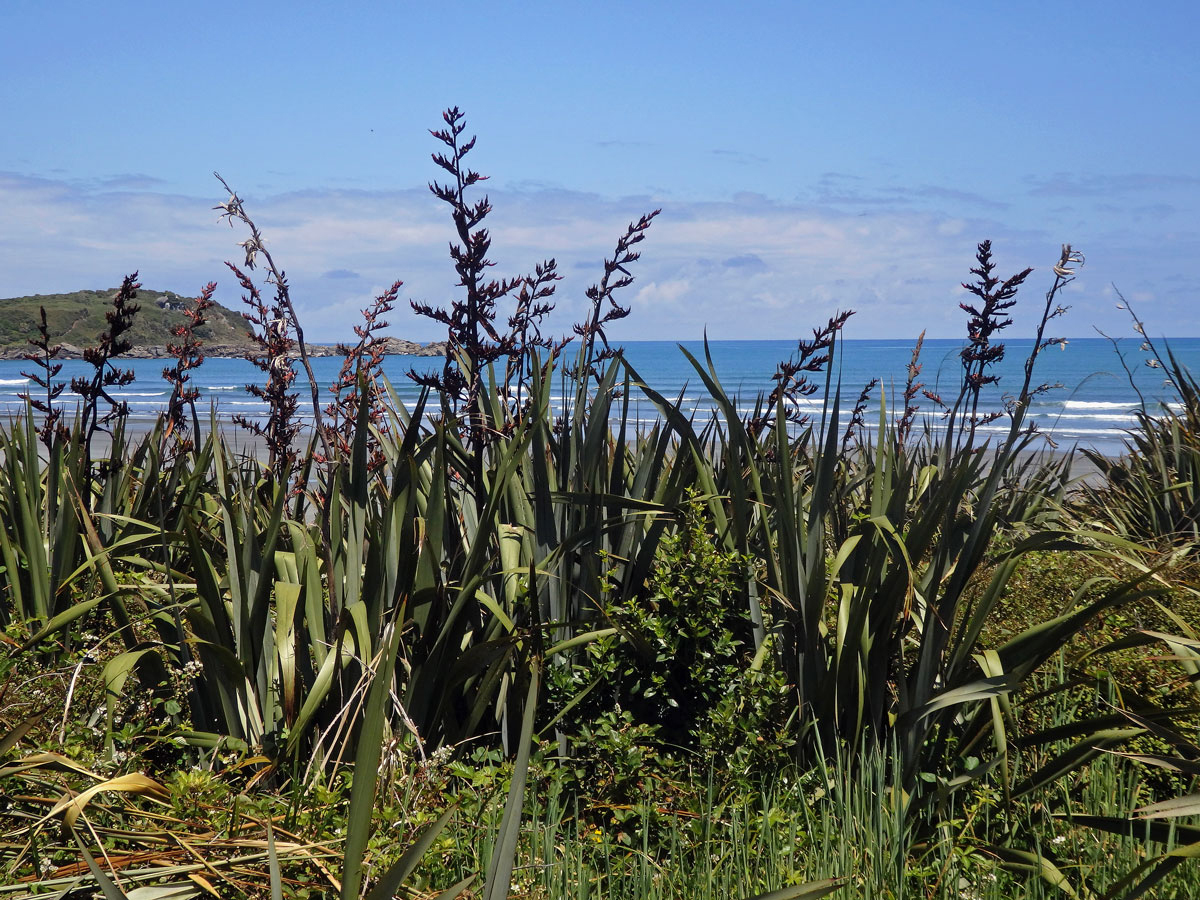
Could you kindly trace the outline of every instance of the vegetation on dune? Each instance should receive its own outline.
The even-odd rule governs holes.
[[[106,315],[117,289],[78,291],[66,294],[40,295],[0,300],[0,351],[26,351],[29,336],[39,331],[40,309],[45,309],[48,336],[54,343],[71,345],[80,349],[95,345],[106,326]],[[164,349],[171,341],[173,328],[186,324],[185,312],[195,300],[174,293],[139,289],[140,309],[128,336],[133,347]],[[197,329],[197,337],[208,344],[247,349],[251,346],[241,314],[213,302],[210,307],[206,322]]]
[[[1171,361],[1181,411],[1141,416],[1127,457],[1080,490],[1070,479],[1071,457],[1043,452],[1029,412],[1037,360],[1081,256],[1064,246],[1044,298],[1038,335],[997,444],[981,440],[980,396],[995,385],[1008,311],[1031,272],[1001,278],[983,241],[971,274],[960,391],[920,417],[919,344],[897,416],[872,383],[845,414],[836,354],[852,313],[836,313],[784,362],[750,414],[742,416],[709,358],[690,359],[718,413],[700,422],[644,384],[606,335],[658,211],[629,223],[568,340],[546,337],[557,276],[553,259],[516,278],[491,278],[490,242],[461,112],[448,110],[434,159],[450,180],[430,187],[450,208],[459,294],[448,307],[415,307],[448,328],[445,364],[407,410],[378,375],[377,330],[398,296],[399,281],[369,308],[328,405],[308,434],[297,425],[291,347],[301,340],[285,280],[235,192],[221,208],[250,232],[240,280],[265,383],[267,460],[238,456],[196,412],[185,376],[202,362],[201,303],[174,332],[171,405],[153,432],[131,439],[103,389],[114,382],[137,286],[131,275],[93,353],[88,415],[72,427],[54,420],[54,342],[43,330],[28,353],[39,379],[27,415],[0,432],[0,620],[8,647],[0,662],[0,795],[4,801],[0,895],[101,890],[106,896],[573,897],[1180,897],[1200,894],[1197,705],[1200,662],[1191,485],[1200,396],[1188,372]],[[639,431],[628,413],[635,396],[657,407],[659,424]],[[795,400],[822,390],[830,403],[806,419]],[[269,301],[251,273],[264,258]],[[562,416],[550,415],[551,393],[568,398]]]

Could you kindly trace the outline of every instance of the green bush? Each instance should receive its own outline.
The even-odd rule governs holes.
[[[636,795],[647,772],[668,773],[723,757],[739,762],[729,768],[744,772],[779,764],[779,753],[791,743],[786,731],[786,688],[770,654],[756,654],[749,611],[737,601],[747,582],[758,577],[752,558],[718,546],[705,499],[691,489],[676,513],[674,529],[661,539],[644,593],[628,603],[614,602],[607,593],[600,603],[603,615],[616,631],[594,641],[570,664],[550,667],[550,708],[564,711],[557,727],[568,737],[578,773],[595,784],[606,784],[614,796],[627,800]]]

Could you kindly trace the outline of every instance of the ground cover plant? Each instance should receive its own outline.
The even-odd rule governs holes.
[[[716,412],[700,421],[645,384],[607,335],[658,211],[631,221],[589,292],[586,320],[548,338],[557,266],[545,259],[524,275],[493,279],[481,176],[463,163],[476,144],[457,109],[446,111],[434,161],[451,179],[430,188],[450,208],[459,294],[448,308],[415,307],[448,328],[445,364],[406,409],[378,376],[378,328],[399,294],[399,281],[367,310],[328,407],[301,428],[291,349],[305,346],[286,279],[235,191],[220,209],[249,232],[238,277],[269,419],[244,423],[264,440],[264,458],[234,453],[214,421],[197,416],[185,375],[203,362],[198,331],[180,326],[170,408],[148,434],[127,435],[121,408],[100,410],[137,300],[134,275],[117,295],[79,418],[46,419],[57,408],[55,352],[44,332],[30,343],[41,392],[0,434],[0,621],[6,638],[0,692],[1,895],[102,891],[105,896],[576,897],[1132,897],[1200,894],[1196,718],[1195,545],[1187,455],[1200,395],[1182,366],[1172,368],[1183,412],[1139,417],[1131,456],[1075,489],[1069,455],[1046,452],[1028,415],[1038,364],[1081,256],[1066,245],[1052,265],[1033,347],[998,441],[983,440],[980,395],[994,389],[1009,311],[1033,273],[999,276],[984,240],[971,270],[958,395],[922,395],[918,343],[896,413],[876,385],[847,386],[844,412],[837,361],[848,310],[814,329],[744,417],[709,357],[690,359]],[[628,412],[638,396],[658,409],[658,424],[639,430]],[[820,415],[800,416],[795,400],[824,391]],[[265,300],[250,274],[261,257],[275,299]],[[551,392],[569,398],[561,415],[550,414]],[[209,287],[187,317],[198,328]]]

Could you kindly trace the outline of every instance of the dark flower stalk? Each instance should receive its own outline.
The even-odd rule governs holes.
[[[254,270],[260,255],[267,265],[267,282],[274,286],[276,293],[274,307],[279,313],[273,321],[272,327],[290,331],[296,336],[293,344],[309,382],[315,429],[319,438],[322,442],[325,455],[330,456],[330,448],[325,445],[326,433],[323,427],[318,385],[309,360],[302,327],[291,298],[286,273],[279,269],[265,244],[265,239],[254,222],[247,214],[241,199],[217,172],[213,173],[230,195],[227,201],[213,208],[221,211],[221,218],[228,219],[231,228],[235,219],[246,225],[250,232],[250,238],[240,243],[245,255],[244,263],[247,270]],[[231,265],[241,281],[245,287],[245,276]]]
[[[1016,304],[1015,295],[1033,269],[1027,268],[1003,281],[996,277],[990,240],[985,240],[977,246],[977,267],[970,270],[978,280],[961,285],[980,301],[976,304],[962,302],[959,307],[968,313],[968,345],[961,351],[964,373],[960,393],[949,414],[948,436],[955,435],[955,418],[966,410],[957,432],[959,438],[966,431],[968,447],[972,442],[978,427],[999,417],[1003,413],[997,412],[979,416],[978,409],[982,389],[987,385],[997,383],[999,376],[991,373],[992,368],[1004,358],[1006,345],[995,341],[994,336],[1013,323],[1007,312]]]
[[[551,301],[559,277],[555,260],[545,260],[529,275],[511,279],[489,278],[491,235],[482,224],[492,209],[488,197],[470,203],[466,194],[487,177],[466,166],[465,159],[475,146],[476,138],[465,138],[464,116],[457,107],[444,111],[445,128],[430,132],[445,147],[431,159],[452,178],[446,183],[430,183],[431,193],[449,206],[457,237],[449,249],[462,293],[447,307],[414,301],[410,303],[417,314],[447,327],[447,351],[441,373],[408,372],[410,379],[439,393],[445,418],[455,421],[475,457],[477,470],[481,463],[478,451],[507,432],[524,418],[535,366],[553,366],[571,338],[554,340],[543,335],[543,324],[555,306]],[[613,258],[605,260],[604,277],[587,291],[590,307],[586,321],[573,327],[575,334],[583,338],[572,376],[585,383],[616,351],[609,346],[604,326],[630,313],[613,299],[615,292],[633,282],[628,266],[640,257],[633,247],[642,240],[658,209],[631,224],[618,243]],[[499,405],[484,396],[487,367],[498,360],[506,361],[501,384],[497,385]],[[503,333],[497,326],[498,302],[513,295],[516,304]],[[476,471],[476,483],[481,485],[482,469]],[[605,349],[596,352],[597,339]]]
[[[586,320],[573,326],[573,332],[582,339],[574,364],[562,368],[564,399],[574,394],[574,406],[568,408],[577,411],[587,408],[587,390],[590,380],[598,382],[603,378],[607,363],[620,353],[620,349],[609,345],[606,326],[629,315],[631,308],[618,304],[615,298],[616,292],[632,284],[634,280],[628,266],[640,259],[640,253],[631,249],[644,240],[648,229],[661,210],[657,209],[629,224],[625,233],[618,239],[612,258],[605,258],[603,263],[604,271],[601,280],[587,289],[585,295],[590,303]],[[556,433],[564,433],[573,414],[567,410],[554,426]],[[574,391],[567,388],[566,379],[573,380]],[[596,351],[597,338],[604,348]]]
[[[1057,299],[1060,292],[1075,279],[1075,267],[1082,266],[1085,261],[1082,253],[1073,249],[1070,244],[1063,244],[1059,261],[1053,268],[1055,280],[1047,293],[1035,338],[1034,349],[1026,360],[1023,385],[1017,401],[1022,415],[1034,397],[1056,386],[1044,384],[1035,388],[1031,387],[1034,366],[1038,356],[1044,350],[1052,346],[1065,347],[1067,339],[1059,337],[1046,337],[1046,330],[1049,322],[1066,314],[1070,307],[1059,304]]]
[[[61,441],[69,440],[69,431],[61,422],[62,410],[55,406],[55,402],[65,389],[65,383],[53,381],[63,367],[62,362],[56,362],[63,348],[60,344],[51,345],[45,306],[40,308],[40,321],[38,327],[38,337],[29,339],[28,343],[38,352],[23,352],[22,358],[34,363],[40,371],[20,373],[31,380],[45,391],[45,400],[35,397],[29,392],[23,392],[18,396],[30,403],[31,407],[44,417],[38,430],[39,439],[50,449],[56,436]]]
[[[919,407],[916,402],[917,395],[922,392],[924,384],[918,380],[923,366],[919,361],[926,331],[922,331],[915,344],[910,361],[907,365],[907,375],[903,399],[904,409],[896,427],[895,437],[897,450],[903,448],[908,442]]]
[[[173,438],[177,449],[184,453],[195,445],[187,434],[189,417],[198,434],[198,419],[195,407],[200,392],[193,386],[189,386],[190,372],[203,364],[202,342],[196,331],[206,323],[205,313],[214,303],[212,296],[216,288],[216,282],[208,282],[193,303],[183,311],[186,322],[172,328],[171,333],[175,340],[167,344],[167,351],[174,359],[174,365],[163,368],[163,378],[173,387],[165,415],[166,423],[165,438]]]
[[[641,258],[632,248],[644,240],[648,229],[661,210],[656,209],[628,226],[627,231],[618,240],[612,259],[604,259],[604,273],[599,283],[588,288],[585,295],[591,304],[588,320],[574,326],[574,332],[581,337],[580,355],[574,375],[581,378],[589,376],[600,378],[600,365],[614,356],[616,352],[608,343],[605,326],[630,315],[630,309],[617,303],[614,296],[617,291],[632,284],[633,278],[627,267]],[[596,354],[595,343],[598,337],[605,348]]]
[[[456,416],[465,411],[468,419],[466,432],[471,449],[479,450],[494,436],[481,401],[486,365],[512,353],[516,342],[511,335],[501,335],[495,327],[496,303],[524,283],[524,279],[488,279],[485,274],[494,264],[488,257],[492,240],[487,229],[480,226],[492,209],[487,196],[472,204],[467,201],[466,192],[487,177],[466,167],[463,161],[476,144],[476,138],[461,139],[466,126],[462,114],[456,106],[442,114],[448,128],[430,133],[447,147],[447,152],[431,154],[433,161],[454,179],[449,184],[430,183],[430,192],[451,207],[451,215],[460,244],[451,242],[449,250],[464,296],[453,301],[449,310],[413,301],[414,312],[448,326],[448,346],[441,376],[409,373],[412,380],[438,391],[449,414]]]
[[[403,282],[397,281],[375,298],[370,308],[362,310],[363,324],[353,326],[359,341],[351,347],[342,346],[343,362],[337,379],[332,388],[335,399],[324,409],[329,421],[325,424],[327,444],[342,458],[349,459],[363,391],[367,392],[368,424],[386,433],[387,421],[384,390],[380,382],[382,364],[385,356],[385,343],[376,333],[389,325],[382,317],[391,311]],[[377,438],[372,434],[367,441],[367,470],[373,473],[384,465],[386,458]],[[319,456],[317,461],[327,464],[332,461]]]
[[[71,380],[71,390],[81,396],[83,406],[80,432],[83,440],[84,471],[91,474],[92,454],[92,442],[97,431],[106,430],[112,422],[123,419],[128,415],[128,405],[123,401],[117,401],[108,393],[108,389],[127,386],[134,381],[135,375],[132,369],[120,369],[113,365],[113,360],[128,352],[133,345],[125,335],[132,327],[134,318],[140,307],[134,301],[140,286],[136,272],[125,277],[120,288],[113,297],[111,307],[106,314],[107,327],[102,333],[98,344],[83,351],[83,359],[94,367],[91,378],[79,376]],[[101,399],[107,404],[107,410],[101,414],[99,407]]]
[[[841,451],[844,456],[853,438],[865,425],[865,412],[872,392],[879,382],[878,377],[871,379],[863,388],[853,408],[842,439]]]
[[[806,376],[823,371],[832,358],[832,350],[835,340],[854,311],[837,312],[823,327],[814,329],[812,341],[799,340],[794,358],[780,362],[772,378],[775,384],[760,412],[745,423],[747,430],[752,437],[758,436],[776,425],[776,412],[782,402],[786,421],[802,428],[808,423],[809,417],[798,409],[799,398],[815,394],[819,385]]]
[[[297,375],[291,360],[297,341],[291,336],[281,288],[277,285],[274,302],[268,306],[251,279],[231,263],[226,262],[244,290],[243,301],[250,310],[241,314],[250,325],[248,333],[259,349],[246,357],[267,376],[265,385],[246,385],[247,392],[265,402],[268,408],[266,425],[238,414],[232,418],[235,423],[264,440],[269,454],[269,467],[280,484],[296,461],[294,441],[301,428],[295,417],[298,405],[297,394],[290,389]]]
[[[537,350],[544,349],[548,354],[548,359],[537,364],[553,366],[561,352],[572,338],[566,337],[557,341],[542,335],[541,325],[555,307],[548,301],[555,291],[555,282],[560,280],[554,258],[536,266],[534,273],[524,278],[516,300],[517,306],[509,321],[509,333],[513,338],[515,352],[508,358],[504,382],[505,400],[509,405],[514,423],[523,419],[528,405],[530,383]]]

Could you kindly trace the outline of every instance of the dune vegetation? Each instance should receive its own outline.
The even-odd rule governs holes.
[[[550,338],[555,261],[509,281],[492,278],[487,217],[460,112],[450,109],[436,138],[459,293],[450,308],[414,307],[447,328],[446,362],[407,409],[379,374],[379,333],[402,288],[397,282],[366,311],[330,406],[293,389],[308,359],[286,279],[234,190],[220,209],[247,237],[237,266],[268,418],[241,420],[259,439],[260,454],[234,454],[214,421],[198,414],[189,374],[202,363],[207,287],[173,331],[169,406],[149,433],[128,433],[126,411],[109,399],[138,306],[134,275],[115,294],[77,409],[63,409],[56,350],[44,328],[28,349],[33,390],[26,414],[0,428],[0,896],[453,898],[1200,897],[1197,544],[1200,503],[1200,386],[1166,348],[1153,348],[1178,397],[1169,410],[1144,409],[1122,459],[1093,458],[1087,481],[1072,479],[1073,454],[1050,451],[1028,416],[1041,351],[1058,343],[1059,296],[1083,258],[1065,246],[1037,300],[1041,323],[1020,384],[995,383],[1010,308],[1031,286],[1031,269],[1003,278],[983,241],[968,280],[959,393],[939,398],[922,390],[919,343],[896,399],[839,384],[837,352],[853,315],[837,311],[781,365],[750,415],[741,415],[708,358],[690,360],[719,414],[699,422],[643,382],[607,337],[657,213],[647,213],[620,235],[569,341]],[[980,396],[1003,389],[1010,398],[1003,438],[983,441]],[[657,407],[658,425],[638,429],[629,416],[633,398]],[[794,400],[818,393],[829,401],[810,419]],[[569,398],[561,417],[550,412],[551,392]]]
[[[55,342],[81,349],[96,344],[107,327],[106,317],[114,291],[85,290],[68,294],[38,295],[0,300],[0,353],[12,359],[29,350],[28,337],[40,329],[41,311],[45,310],[47,329]],[[152,348],[160,352],[171,340],[171,330],[187,323],[183,311],[195,300],[166,292],[141,289],[139,293],[139,312],[128,335],[132,349]],[[246,336],[244,325],[238,313],[214,303],[206,320],[197,330],[197,336],[209,346],[217,345],[244,352],[253,346]]]

